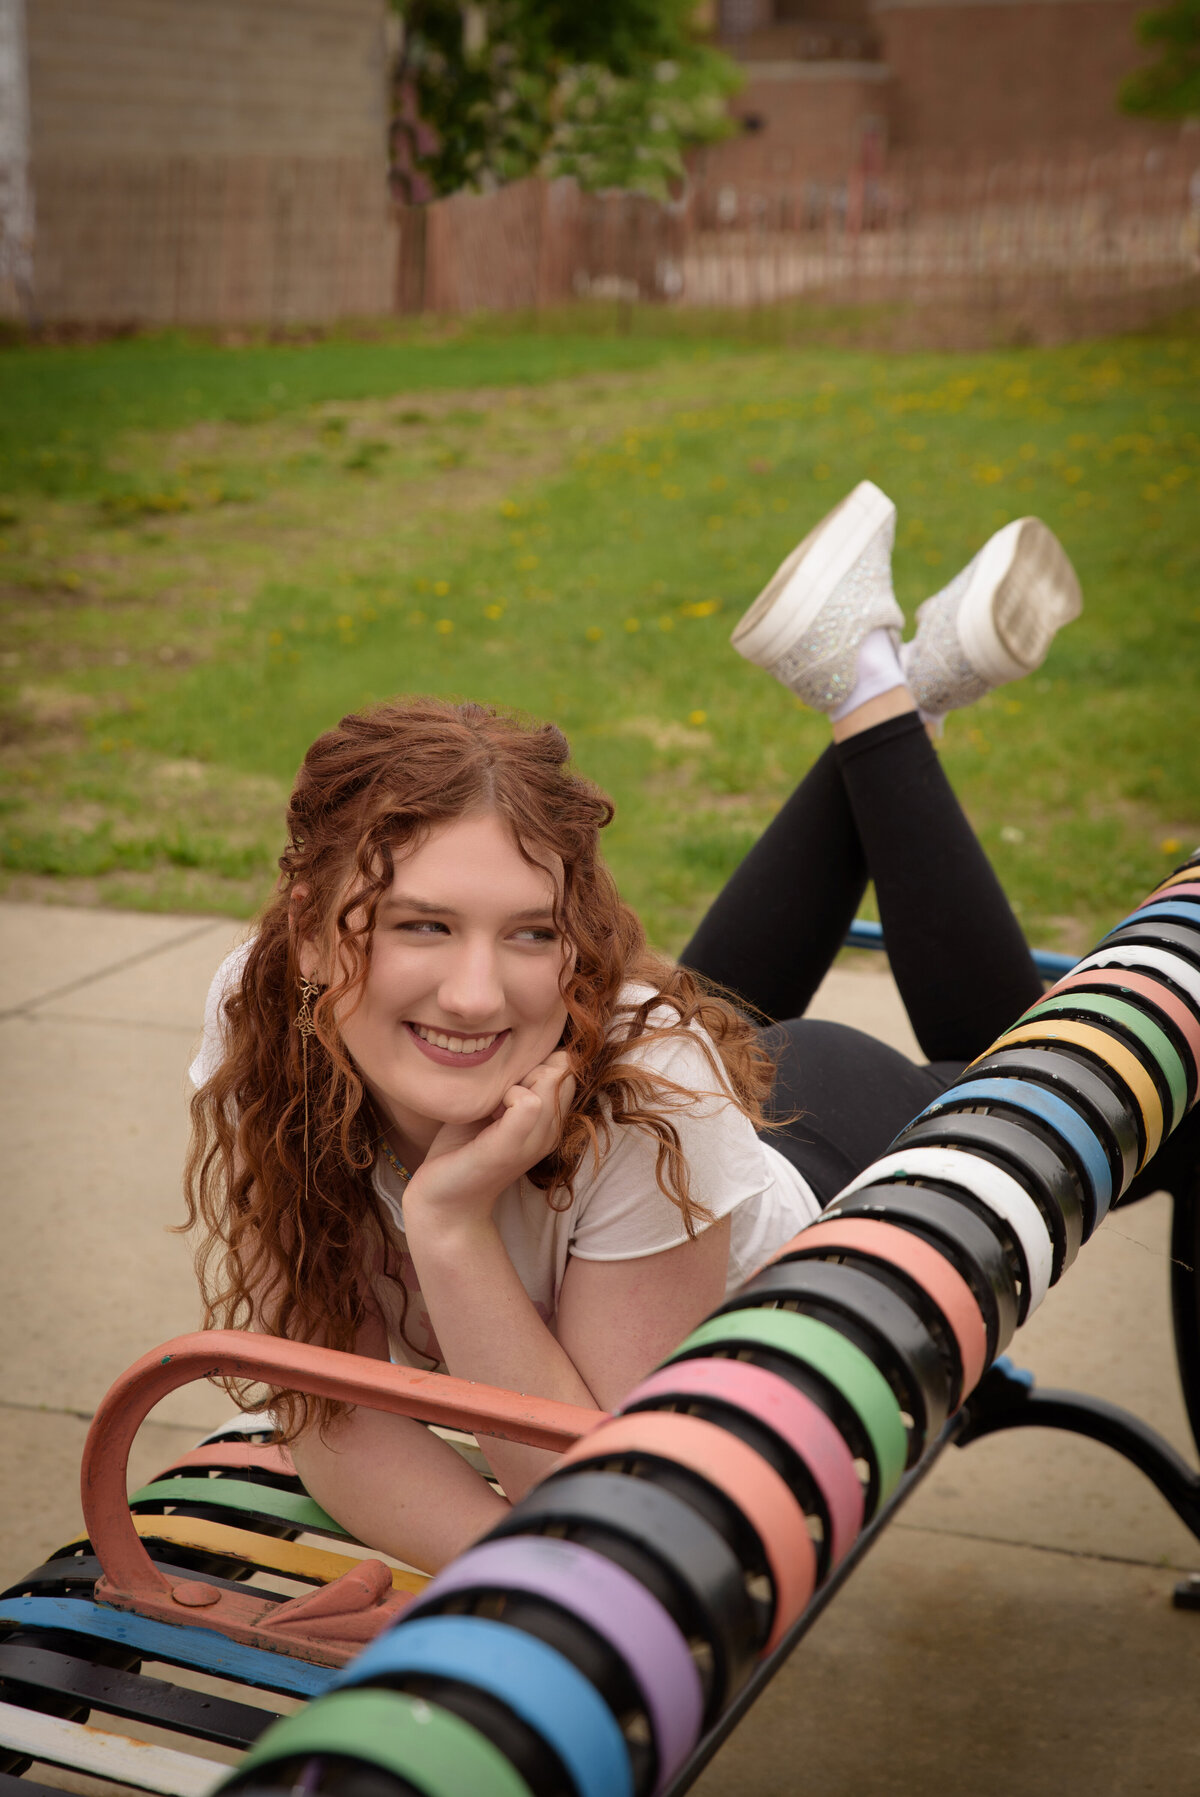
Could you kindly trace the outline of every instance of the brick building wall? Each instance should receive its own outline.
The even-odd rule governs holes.
[[[1122,79],[1147,58],[1134,36],[1134,19],[1146,9],[1146,0],[875,0],[874,15],[884,58],[892,71],[892,143],[900,150],[952,156],[965,152],[1008,157],[1082,144],[1097,151],[1175,140],[1179,128],[1137,121],[1117,111],[1117,94]]]
[[[1131,119],[1117,109],[1121,80],[1146,59],[1133,27],[1148,0],[772,0],[760,0],[751,22],[722,42],[743,68],[746,80],[731,109],[752,128],[709,151],[699,164],[706,179],[775,191],[798,179],[842,174],[882,155],[953,165],[963,157],[996,162],[1084,149],[1090,155],[1176,143],[1180,127]]]
[[[233,322],[315,320],[388,310],[392,299],[394,243],[386,181],[387,77],[384,0],[27,0],[32,185],[36,212],[33,288],[40,317],[126,322]]]
[[[810,176],[837,176],[857,164],[867,137],[887,138],[892,82],[889,68],[878,61],[782,61],[745,63],[746,84],[732,101],[732,112],[750,127],[698,159],[698,173],[737,185],[758,183],[774,189]]]

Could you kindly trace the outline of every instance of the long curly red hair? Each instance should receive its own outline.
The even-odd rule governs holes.
[[[671,1116],[697,1096],[627,1060],[629,1042],[647,1033],[679,1034],[698,1024],[716,1090],[727,1094],[758,1124],[772,1066],[751,1025],[733,1006],[648,949],[640,922],[620,898],[599,853],[599,832],[613,817],[612,801],[569,767],[570,747],[560,730],[481,706],[416,697],[347,716],[308,749],[291,795],[278,890],[259,920],[238,984],[222,1003],[222,1063],[192,1099],[192,1144],[185,1174],[187,1229],[202,1224],[197,1256],[207,1327],[257,1327],[282,1336],[349,1350],[372,1309],[371,1282],[396,1270],[370,1174],[384,1125],[337,1030],[334,1010],[367,979],[377,905],[391,886],[395,864],[440,825],[486,810],[505,820],[521,853],[535,865],[562,865],[556,924],[573,950],[561,982],[567,1018],[562,1040],[577,1087],[556,1150],[527,1175],[556,1207],[570,1204],[574,1174],[587,1153],[602,1156],[612,1126],[635,1126],[656,1140],[658,1185],[680,1210],[690,1235],[703,1211],[690,1199],[688,1169]],[[314,1001],[307,1053],[299,1029],[300,945],[324,944],[338,976]],[[277,1390],[269,1395],[284,1440],[332,1419],[342,1406]],[[652,994],[632,1007],[620,994],[630,981]]]

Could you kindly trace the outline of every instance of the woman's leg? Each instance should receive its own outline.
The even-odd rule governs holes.
[[[860,730],[842,730],[835,746],[838,767],[875,889],[892,970],[921,1048],[930,1062],[964,1062],[977,1056],[1042,993],[1043,988],[1022,933],[997,878],[956,797],[915,709]]]
[[[944,714],[1040,664],[1058,627],[1080,610],[1078,582],[1062,547],[1039,520],[1020,519],[996,534],[969,566],[920,609],[917,635],[901,663],[897,650],[903,620],[892,594],[890,557],[896,509],[876,487],[864,481],[805,538],[742,619],[732,637],[738,652],[769,670],[804,701],[830,714],[835,740],[725,888],[681,958],[770,1017],[797,1016],[804,1010],[842,939],[869,873],[876,885],[893,970],[919,1040],[931,1062],[970,1059],[1041,993],[1041,983],[1008,903],[937,761],[906,681],[911,674],[934,711]]]
[[[866,864],[839,765],[836,745],[830,744],[719,893],[680,958],[681,964],[731,993],[761,1016],[774,1019],[801,1016],[842,944],[862,898],[867,879]]]
[[[884,1153],[897,1134],[961,1072],[961,1061],[922,1066],[864,1032],[836,1022],[790,1019],[763,1032],[765,1043],[775,1058],[775,1076],[766,1120],[776,1126],[762,1131],[763,1138],[789,1159],[811,1187],[823,1207],[865,1166]]]

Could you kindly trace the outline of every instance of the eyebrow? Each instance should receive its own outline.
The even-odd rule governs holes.
[[[421,915],[458,918],[463,914],[454,907],[435,903],[414,896],[402,894],[392,894],[382,900],[379,907],[379,913],[401,910],[414,912]],[[504,921],[514,923],[553,920],[554,913],[552,906],[546,905],[527,909],[509,915]]]

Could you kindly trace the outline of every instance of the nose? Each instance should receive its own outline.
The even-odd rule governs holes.
[[[496,1020],[503,1011],[505,999],[496,946],[493,940],[467,935],[460,939],[444,970],[438,993],[438,1002],[445,1015],[473,1025],[483,1025]]]

